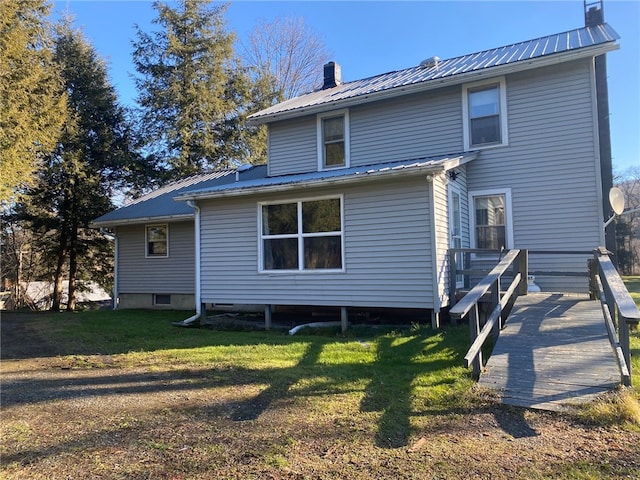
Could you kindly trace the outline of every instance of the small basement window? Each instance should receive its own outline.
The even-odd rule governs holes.
[[[171,295],[167,294],[154,294],[153,297],[153,305],[171,305]]]

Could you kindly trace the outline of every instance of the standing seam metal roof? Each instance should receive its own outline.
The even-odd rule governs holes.
[[[607,23],[595,26],[586,27],[522,42],[497,48],[439,61],[437,65],[412,67],[342,84],[332,88],[312,92],[283,102],[253,114],[249,118],[255,120],[259,120],[269,116],[330,103],[417,84],[440,80],[462,74],[520,62],[609,43],[619,39],[619,35]]]
[[[221,197],[228,195],[243,195],[256,192],[265,192],[273,188],[299,188],[303,186],[318,185],[326,185],[330,182],[341,182],[367,179],[375,176],[420,173],[428,171],[438,171],[474,160],[479,153],[475,151],[417,158],[378,164],[303,173],[251,179],[245,181],[218,185],[210,187],[185,191],[175,196],[176,200],[190,200]]]
[[[170,183],[96,219],[91,223],[97,226],[109,226],[121,224],[153,221],[154,218],[187,217],[193,215],[194,211],[186,202],[177,202],[173,200],[175,196],[192,189],[199,189],[235,183],[236,169],[226,169],[206,174],[196,175]],[[266,177],[267,165],[259,165],[243,171],[239,171],[239,180],[244,181]]]

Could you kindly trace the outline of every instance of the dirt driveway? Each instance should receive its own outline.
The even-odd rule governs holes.
[[[27,314],[2,316],[0,444],[2,479],[264,479],[419,479],[440,478],[445,479],[640,478],[640,432],[615,427],[592,427],[562,415],[503,407],[489,403],[469,411],[432,415],[424,422],[425,427],[413,433],[408,446],[387,449],[376,444],[375,433],[367,420],[376,412],[361,413],[346,401],[341,411],[323,411],[322,399],[301,397],[281,400],[251,415],[239,415],[253,399],[260,398],[261,388],[252,383],[228,382],[209,370],[170,368],[164,366],[122,367],[112,355],[66,355],[33,328],[39,317]]]

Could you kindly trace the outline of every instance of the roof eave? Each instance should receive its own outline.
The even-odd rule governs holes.
[[[107,228],[121,226],[140,224],[145,224],[161,222],[180,221],[189,220],[194,218],[194,213],[189,214],[168,215],[152,217],[150,216],[125,219],[116,220],[94,221],[90,222],[90,228]]]
[[[193,201],[244,196],[255,194],[265,194],[287,192],[297,190],[303,187],[328,186],[354,184],[377,179],[381,180],[391,177],[397,178],[419,174],[426,174],[428,179],[430,174],[436,174],[475,159],[478,153],[474,152],[433,164],[403,169],[388,169],[332,178],[317,178],[304,181],[272,185],[267,185],[210,192],[188,192],[173,198],[177,201]]]
[[[603,44],[596,45],[577,50],[568,51],[507,64],[453,75],[449,77],[430,80],[410,85],[402,86],[345,99],[269,114],[263,116],[249,117],[249,123],[255,125],[267,124],[272,122],[300,117],[353,106],[373,101],[377,101],[464,83],[513,73],[557,64],[579,59],[597,56],[621,48],[614,40]]]

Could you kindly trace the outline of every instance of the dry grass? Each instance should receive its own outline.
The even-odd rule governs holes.
[[[640,402],[637,395],[633,389],[621,387],[617,390],[608,394],[588,405],[580,409],[578,416],[584,421],[593,425],[606,426],[617,425],[640,428]]]

